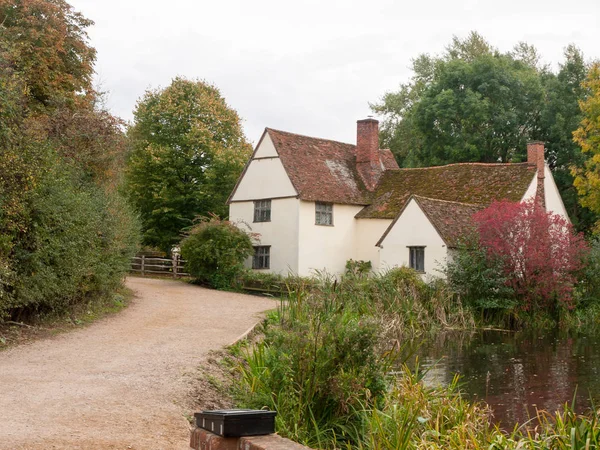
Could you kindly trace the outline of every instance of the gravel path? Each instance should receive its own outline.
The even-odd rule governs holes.
[[[209,290],[175,281],[137,278],[128,278],[127,285],[136,293],[136,298],[126,310],[83,329],[0,352],[0,449],[187,449],[189,434],[184,407],[196,370],[209,350],[218,349],[233,342],[257,322],[264,311],[275,307],[275,302],[266,298]]]

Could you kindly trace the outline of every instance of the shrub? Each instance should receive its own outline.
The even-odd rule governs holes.
[[[253,254],[252,237],[231,222],[213,218],[203,220],[191,229],[187,237],[181,241],[181,255],[186,261],[186,268],[193,277],[200,281],[209,283],[216,288],[228,288],[232,286],[236,278],[244,269],[243,264],[244,260]]]
[[[372,267],[371,261],[356,260],[350,259],[346,262],[345,269],[345,275],[361,276],[365,276],[367,274],[371,271]]]
[[[62,312],[76,304],[103,296],[119,285],[130,266],[130,259],[135,252],[137,244],[137,220],[123,200],[113,192],[108,192],[94,183],[81,181],[79,172],[68,165],[52,151],[48,151],[41,162],[45,170],[34,189],[25,196],[23,216],[27,218],[26,226],[13,242],[9,262],[12,275],[0,284],[7,294],[0,297],[0,309],[16,318],[22,319],[31,314],[49,311]]]
[[[553,312],[560,306],[573,307],[572,294],[576,279],[577,272],[582,268],[583,260],[587,247],[581,234],[575,234],[570,224],[561,216],[547,212],[532,201],[517,203],[506,201],[496,202],[473,216],[481,245],[486,251],[491,268],[499,261],[508,286],[513,289],[519,301],[520,307],[527,311],[544,309]]]
[[[492,257],[481,245],[476,235],[465,238],[458,248],[454,249],[445,270],[445,274],[450,285],[457,294],[464,305],[484,313],[511,309],[516,305],[515,292],[508,284],[508,278],[504,271],[502,259]]]
[[[246,364],[242,366],[242,381],[239,386],[238,398],[245,407],[260,408],[265,406],[277,411],[277,429],[280,434],[315,448],[323,448],[328,443],[350,439],[348,431],[358,426],[356,411],[366,405],[374,406],[383,395],[386,388],[384,377],[386,366],[376,351],[379,333],[378,326],[372,318],[358,314],[352,305],[344,304],[342,299],[332,295],[326,297],[314,296],[306,292],[297,292],[295,297],[282,304],[278,316],[278,321],[266,326],[264,341],[258,344],[245,356]]]

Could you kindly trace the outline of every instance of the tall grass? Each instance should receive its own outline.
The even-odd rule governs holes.
[[[571,406],[553,416],[539,411],[536,424],[518,427],[508,434],[490,423],[491,410],[485,404],[470,402],[461,394],[457,377],[449,387],[429,388],[424,386],[419,372],[405,368],[398,373],[389,369],[397,366],[403,339],[427,332],[436,327],[474,327],[474,320],[443,286],[427,286],[412,270],[398,269],[379,276],[367,277],[351,273],[340,281],[321,273],[318,281],[295,279],[289,289],[290,296],[282,301],[276,313],[269,316],[263,328],[264,339],[244,352],[239,371],[241,376],[234,393],[239,406],[255,408],[267,407],[277,411],[276,428],[281,435],[314,448],[331,449],[532,449],[599,449],[600,431],[597,414],[577,415]]]

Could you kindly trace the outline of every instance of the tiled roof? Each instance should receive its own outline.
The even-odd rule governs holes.
[[[536,167],[525,163],[511,163],[507,164],[495,163],[486,164],[480,163],[461,163],[435,167],[386,171],[372,196],[372,203],[357,214],[356,218],[372,218],[395,219],[405,206],[412,194],[432,199],[487,206],[493,201],[505,199],[516,202],[522,199],[536,173]]]
[[[473,226],[472,217],[475,213],[485,208],[483,205],[477,205],[433,199],[417,196],[412,196],[419,205],[448,247],[457,247],[460,239],[464,237],[474,230]]]
[[[370,203],[370,195],[356,169],[356,146],[351,144],[304,136],[267,128],[269,134],[290,179],[302,200],[313,201],[320,201],[347,204],[366,205]],[[380,150],[382,165],[387,169],[397,169],[398,167],[392,153],[388,150]]]

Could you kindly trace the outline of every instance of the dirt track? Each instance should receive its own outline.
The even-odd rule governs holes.
[[[189,437],[184,404],[191,387],[195,370],[209,351],[231,343],[259,320],[263,311],[276,307],[270,299],[209,290],[174,281],[136,278],[129,278],[127,284],[137,295],[130,307],[121,313],[80,330],[11,349],[0,354],[0,449],[187,449]]]

